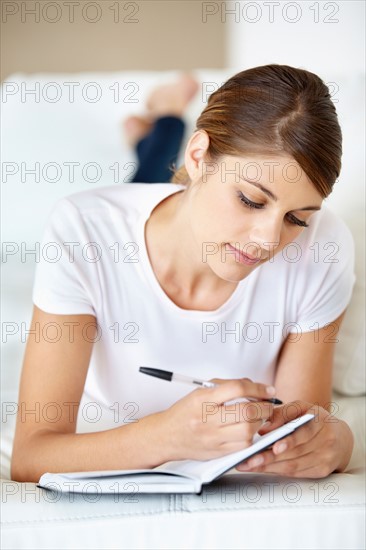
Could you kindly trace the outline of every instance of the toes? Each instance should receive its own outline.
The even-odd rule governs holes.
[[[189,73],[185,73],[181,76],[180,80],[180,84],[183,86],[186,93],[187,100],[189,100],[193,98],[197,92],[199,88],[199,84],[197,80]]]

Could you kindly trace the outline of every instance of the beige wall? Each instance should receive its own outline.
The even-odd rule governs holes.
[[[95,2],[84,0],[73,0],[9,1],[1,0],[2,15],[1,20],[2,39],[1,62],[1,80],[15,72],[59,72],[102,71],[132,69],[168,69],[221,68],[226,66],[225,26],[218,17],[206,17],[205,23],[203,13],[206,4],[198,0],[138,0],[134,1],[102,0]]]

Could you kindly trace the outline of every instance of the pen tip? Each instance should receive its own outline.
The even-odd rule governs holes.
[[[284,403],[280,400],[276,398],[272,398],[271,401],[272,403],[276,405],[280,405]]]

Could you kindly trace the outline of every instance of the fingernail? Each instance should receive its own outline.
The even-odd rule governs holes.
[[[240,464],[242,465],[238,466],[238,470],[241,471],[245,471],[250,470],[250,466],[246,463],[244,464]]]
[[[278,445],[277,449],[277,453],[279,453],[283,452],[287,449],[287,445],[286,443],[282,443]]]
[[[275,395],[276,391],[276,389],[272,386],[267,386],[266,390],[267,394],[271,395],[271,396]]]
[[[251,467],[255,467],[258,466],[264,462],[264,458],[262,456],[258,456],[254,458],[249,462],[249,463]]]
[[[265,429],[269,427],[272,423],[272,422],[267,420],[267,421],[263,423],[260,429],[264,428]]]

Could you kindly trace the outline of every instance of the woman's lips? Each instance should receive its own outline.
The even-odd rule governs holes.
[[[228,243],[226,243],[226,247],[231,251],[235,252],[235,260],[240,263],[242,263],[248,265],[254,265],[260,262],[260,258],[257,258],[249,256],[232,246]]]

